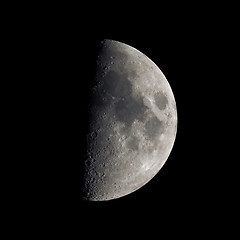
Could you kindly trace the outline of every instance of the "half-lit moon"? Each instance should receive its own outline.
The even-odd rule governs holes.
[[[145,55],[136,49],[126,44],[117,41],[109,40],[105,40],[101,43],[101,47],[96,62],[96,71],[95,84],[92,90],[90,98],[90,126],[89,133],[87,137],[88,145],[87,159],[85,160],[84,187],[83,191],[84,199],[94,201],[109,200],[121,197],[130,194],[144,185],[156,175],[162,167],[168,158],[174,144],[177,128],[177,113],[174,95],[168,82],[158,66]]]

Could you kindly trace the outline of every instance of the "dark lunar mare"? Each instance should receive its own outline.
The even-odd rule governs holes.
[[[162,92],[159,92],[155,94],[154,97],[155,102],[157,106],[160,110],[164,110],[166,107],[168,103],[168,99],[167,98]]]
[[[116,116],[119,121],[124,123],[126,128],[129,129],[131,128],[132,124],[134,121],[136,119],[140,121],[143,121],[144,113],[148,108],[145,106],[142,99],[135,100],[131,95],[129,95],[124,98],[120,99],[116,104],[115,108],[115,112]]]

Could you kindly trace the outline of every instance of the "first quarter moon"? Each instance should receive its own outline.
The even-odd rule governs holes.
[[[166,78],[156,64],[145,55],[138,50],[126,44],[112,40],[105,40],[101,42],[96,61],[95,77],[89,98],[89,126],[88,133],[86,137],[87,147],[87,152],[84,161],[83,192],[83,199],[93,201],[101,201],[115,199],[129,194],[140,188],[153,178],[160,170],[168,158],[173,147],[176,136],[177,128],[177,112],[175,99],[171,88]]]

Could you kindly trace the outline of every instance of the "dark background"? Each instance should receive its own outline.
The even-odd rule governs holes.
[[[79,229],[78,235],[96,236],[109,235],[110,230],[114,232],[114,237],[122,234],[126,237],[128,230],[139,233],[157,233],[160,237],[162,232],[168,235],[178,233],[189,234],[194,231],[193,238],[210,230],[219,232],[219,226],[226,224],[231,214],[235,214],[236,189],[233,162],[236,158],[231,154],[235,142],[229,132],[234,132],[231,128],[236,122],[236,109],[230,109],[234,98],[232,80],[230,76],[234,65],[229,63],[235,52],[234,44],[236,31],[234,13],[223,6],[219,9],[215,6],[172,6],[166,10],[165,6],[142,6],[141,10],[136,8],[131,10],[127,7],[118,11],[118,4],[111,11],[106,9],[97,13],[90,8],[80,7],[76,14],[71,11],[58,11],[57,8],[45,9],[44,14],[33,11],[13,22],[13,27],[9,31],[15,33],[9,38],[15,61],[21,64],[13,70],[18,76],[15,87],[23,102],[15,101],[20,110],[16,119],[22,119],[23,125],[19,123],[21,135],[27,138],[26,144],[21,138],[18,142],[24,142],[24,146],[21,150],[23,160],[18,163],[24,170],[24,184],[19,184],[21,191],[15,196],[24,202],[25,209],[19,203],[19,208],[24,210],[21,216],[26,216],[25,208],[29,209],[28,220],[34,219],[50,229]],[[98,42],[106,38],[120,41],[138,49],[158,65],[170,84],[176,100],[178,115],[178,127],[176,139],[173,149],[166,163],[157,175],[148,183],[136,192],[118,199],[104,202],[86,202],[81,200],[81,157],[85,150],[84,139],[87,128],[88,92],[91,87]]]

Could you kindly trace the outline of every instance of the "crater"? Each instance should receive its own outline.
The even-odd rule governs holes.
[[[168,103],[168,99],[167,98],[162,92],[159,92],[155,94],[154,97],[155,102],[157,106],[160,110],[164,110],[166,107]]]
[[[162,134],[164,130],[164,126],[163,122],[159,120],[156,116],[152,116],[145,124],[146,135],[148,136],[150,140],[154,140],[158,135]]]
[[[115,43],[110,41],[111,42],[108,42],[104,41],[101,49],[99,53],[99,62],[103,64],[103,65],[107,65],[110,66],[114,59],[116,63],[115,65],[117,65],[120,71],[124,70],[125,68],[124,64],[125,65],[128,62],[129,58],[129,54],[126,53],[118,50],[118,46],[115,46]]]

